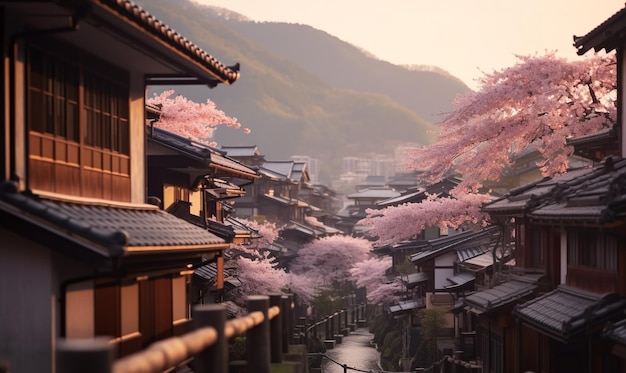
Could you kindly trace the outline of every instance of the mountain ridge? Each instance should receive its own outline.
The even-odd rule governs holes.
[[[454,97],[469,90],[458,78],[438,72],[412,70],[375,59],[360,49],[329,34],[305,25],[247,21],[245,16],[184,0],[177,1],[176,7],[168,0],[143,0],[142,5],[153,15],[226,64],[240,63],[242,76],[230,87],[219,86],[212,90],[197,86],[151,87],[150,94],[159,89],[173,88],[177,93],[198,102],[212,101],[229,116],[237,117],[243,126],[251,129],[249,136],[229,128],[218,128],[213,139],[224,145],[256,145],[268,159],[285,159],[292,155],[307,155],[320,159],[323,179],[336,178],[341,171],[341,159],[345,156],[364,156],[368,153],[392,154],[396,147],[408,142],[423,145],[434,141],[436,114],[450,109]],[[277,37],[281,33],[291,36]]]

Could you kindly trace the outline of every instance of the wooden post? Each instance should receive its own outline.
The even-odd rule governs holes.
[[[229,364],[228,349],[228,341],[225,336],[225,325],[227,314],[225,304],[207,304],[203,305],[195,306],[193,310],[193,324],[195,329],[199,329],[203,327],[210,326],[214,328],[217,332],[217,339],[214,344],[195,356],[193,362],[194,371],[205,373],[227,373]]]
[[[268,319],[269,297],[261,295],[248,296],[247,300],[248,312],[250,313],[259,311],[263,313],[264,317],[264,321],[258,325],[248,330],[246,334],[246,343],[248,359],[247,363],[249,368],[253,368],[254,372],[263,373],[270,373],[271,368],[270,355],[270,323]]]
[[[288,315],[287,319],[288,317],[289,343],[293,343],[294,339],[294,334],[295,316],[296,310],[295,312],[294,295],[292,294],[288,294],[289,304],[289,310],[287,314],[285,315]]]
[[[113,354],[113,346],[110,342],[110,338],[98,337],[96,338],[64,339],[57,341],[56,352],[56,373],[63,373],[82,372],[99,373],[110,373],[112,368]],[[34,355],[33,358],[38,358]]]
[[[271,355],[271,363],[278,363],[282,362],[282,355],[283,351],[282,344],[282,317],[284,317],[282,310],[281,312],[270,321],[270,325]],[[271,307],[278,306],[280,309],[282,294],[270,294],[269,299],[269,303]]]
[[[281,298],[281,314],[283,314],[282,321],[282,349],[283,353],[289,353],[290,336],[289,321],[291,309],[291,304],[288,296],[284,295]]]
[[[324,320],[325,324],[325,340],[329,340],[330,339],[331,329],[330,331],[331,326],[330,324],[331,320],[330,317],[326,317]]]

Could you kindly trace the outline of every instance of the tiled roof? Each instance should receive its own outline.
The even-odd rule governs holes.
[[[395,206],[405,203],[416,203],[421,201],[427,197],[422,190],[411,192],[404,194],[395,197],[376,202],[376,205],[380,207]]]
[[[239,77],[239,65],[228,67],[165,24],[155,18],[139,6],[128,0],[99,0],[98,2],[114,11],[146,32],[155,36],[187,57],[201,65],[212,73],[218,79],[222,82],[228,84],[234,83]]]
[[[429,278],[427,273],[423,272],[419,272],[417,273],[412,273],[405,276],[402,276],[401,279],[405,284],[408,288],[412,288],[416,286],[417,284],[422,283],[428,281]]]
[[[252,179],[260,177],[256,171],[241,163],[226,156],[224,151],[209,146],[189,139],[172,132],[154,126],[150,131],[152,135],[148,136],[148,140],[176,150],[203,163],[207,167],[219,168],[219,171],[226,172],[234,176]]]
[[[457,255],[457,259],[459,262],[463,262],[469,259],[479,256],[489,250],[489,246],[485,245],[480,245],[478,246],[473,246],[465,249],[459,250],[458,249],[456,253]]]
[[[605,325],[603,331],[603,336],[611,339],[624,345],[626,345],[626,319],[623,319],[615,323],[609,322]]]
[[[291,221],[281,229],[284,230],[294,230],[299,231],[313,237],[320,237],[337,234],[341,233],[341,231],[333,227],[328,226],[323,224],[318,225],[304,224],[295,221]]]
[[[381,207],[385,207],[389,206],[398,205],[402,203],[418,203],[425,199],[430,195],[435,195],[439,197],[448,197],[450,191],[459,184],[460,180],[454,177],[450,177],[442,180],[442,181],[426,186],[426,187],[417,189],[413,188],[403,193],[397,197],[391,198],[377,202],[376,204]]]
[[[623,8],[582,37],[574,36],[574,45],[576,48],[579,55],[585,54],[585,53],[593,48],[596,52],[604,49],[609,52],[623,44],[623,35],[626,30],[626,8]]]
[[[282,205],[291,206],[297,206],[298,204],[298,200],[293,199],[285,198],[281,196],[266,194],[262,196],[268,199],[268,200],[276,202]]]
[[[221,146],[221,149],[226,152],[227,155],[231,157],[250,157],[261,156],[256,145],[252,145],[250,146]]]
[[[251,238],[259,238],[263,237],[259,233],[259,231],[249,226],[237,219],[229,216],[224,220],[224,224],[230,226],[234,230],[236,234],[249,234]]]
[[[265,161],[261,167],[274,173],[279,174],[287,178],[291,179],[291,174],[293,166],[293,161]]]
[[[486,250],[484,247],[488,247],[496,235],[499,235],[499,227],[493,226],[478,232],[472,231],[465,231],[452,235],[430,240],[422,247],[421,251],[410,255],[409,260],[416,265],[425,261],[453,250],[466,250],[473,247],[475,251]]]
[[[444,287],[445,288],[449,290],[450,290],[463,287],[468,284],[475,280],[475,276],[473,274],[462,272],[463,273],[458,273],[458,274],[447,279],[451,284]]]
[[[6,183],[0,188],[0,200],[7,206],[6,211],[28,219],[49,231],[75,236],[92,243],[108,248],[110,256],[123,255],[132,252],[145,252],[161,250],[191,249],[200,250],[224,244],[224,240],[203,229],[149,205],[131,206],[119,206],[111,204],[93,202],[89,203],[72,202],[41,198],[34,196],[17,193],[13,185]]]
[[[522,214],[527,212],[538,205],[544,197],[553,192],[556,188],[570,180],[585,174],[589,170],[576,170],[550,178],[542,178],[516,188],[510,190],[508,194],[501,198],[492,202],[488,203],[483,206],[483,210],[491,214],[496,214],[500,213],[509,214]]]
[[[347,199],[386,199],[398,197],[400,193],[394,190],[387,188],[367,188],[351,194],[347,195]]]
[[[626,306],[626,301],[613,294],[600,295],[586,292],[563,285],[559,285],[557,289],[515,307],[514,312],[520,319],[556,339],[566,341],[571,337],[584,331],[591,317],[594,324],[604,322],[617,315],[622,315]]]
[[[481,270],[493,265],[494,263],[493,253],[491,251],[487,251],[482,254],[466,260],[463,263],[464,268],[471,270]]]
[[[533,209],[528,215],[533,218],[550,221],[582,221],[588,223],[600,224],[624,219],[626,212],[626,160],[619,158],[608,158],[597,167],[585,171],[558,184],[558,188],[554,188],[551,194],[543,199],[542,203]]]
[[[308,182],[308,175],[306,169],[306,163],[302,162],[297,162],[290,160],[286,161],[265,161],[261,166],[261,171],[267,171],[271,175],[278,176],[296,183],[304,182]]]
[[[466,306],[479,312],[488,312],[498,307],[511,303],[531,294],[536,287],[536,285],[518,281],[508,281],[487,290],[479,291],[465,297],[464,301]]]
[[[390,313],[395,314],[409,312],[413,310],[426,307],[423,300],[408,300],[406,301],[401,301],[394,305],[391,305],[389,308]]]

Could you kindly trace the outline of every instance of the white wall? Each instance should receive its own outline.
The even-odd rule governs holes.
[[[452,267],[454,262],[457,258],[455,252],[450,252],[443,255],[441,255],[435,259],[435,289],[441,289],[445,286],[450,285],[450,282],[446,279],[454,275],[454,268],[436,268],[439,267],[445,267],[449,266]]]

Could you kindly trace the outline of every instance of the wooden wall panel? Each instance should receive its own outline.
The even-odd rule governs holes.
[[[139,292],[140,332],[143,337],[142,344],[145,347],[157,340],[169,337],[173,335],[172,287],[171,278],[167,277],[152,279],[140,282]]]
[[[39,189],[49,191],[54,191],[55,188],[54,183],[54,167],[53,163],[52,163],[37,159],[32,159],[32,157],[29,161],[29,187],[32,189]]]
[[[130,177],[125,176],[121,175],[111,175],[111,199],[117,201],[130,202],[131,198],[131,181]]]
[[[93,198],[102,198],[102,190],[103,180],[102,173],[97,171],[83,169],[83,196]]]
[[[120,336],[121,326],[120,309],[121,305],[120,290],[119,286],[115,285],[111,285],[107,286],[100,286],[95,289],[94,307],[95,313],[95,334],[99,336],[107,336],[116,337]]]
[[[55,167],[55,186],[56,184],[55,192],[64,194],[73,195],[81,195],[81,190],[80,171],[78,167],[73,165],[63,164],[56,163],[54,167]]]
[[[616,272],[611,272],[604,270],[590,268],[586,267],[568,266],[567,271],[567,276],[566,281],[567,285],[600,294],[608,292],[616,292],[618,288],[617,285],[617,280],[618,276]]]

